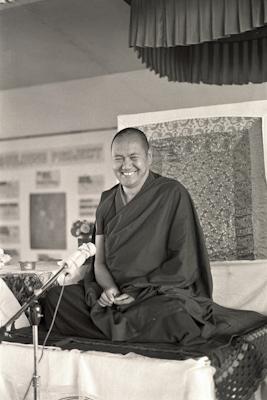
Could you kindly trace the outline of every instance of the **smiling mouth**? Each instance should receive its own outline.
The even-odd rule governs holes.
[[[121,174],[127,177],[134,175],[137,171],[133,171],[129,172],[121,172]]]

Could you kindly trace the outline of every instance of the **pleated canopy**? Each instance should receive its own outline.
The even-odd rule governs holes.
[[[242,84],[250,82],[258,83],[267,81],[267,0],[127,0],[131,5],[131,15],[129,40],[130,44],[136,51],[138,56],[146,66],[161,76],[167,76],[170,81],[217,84]]]

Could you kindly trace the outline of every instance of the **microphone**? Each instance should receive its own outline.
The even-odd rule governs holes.
[[[45,291],[47,290],[54,281],[57,281],[59,285],[67,285],[76,283],[84,277],[86,266],[83,269],[82,267],[86,259],[95,255],[96,251],[96,246],[91,242],[83,243],[76,251],[66,258],[57,262],[57,264],[61,267],[48,282],[44,284],[42,288],[34,290],[34,295],[38,297]]]
[[[69,256],[62,260],[57,263],[61,268],[64,267],[66,271],[65,276],[67,276],[68,280],[73,278],[78,274],[78,276],[80,271],[78,271],[82,266],[86,260],[87,258],[92,257],[94,256],[96,252],[96,248],[94,244],[91,242],[87,243],[83,243],[80,247],[79,245],[78,250],[77,250]]]

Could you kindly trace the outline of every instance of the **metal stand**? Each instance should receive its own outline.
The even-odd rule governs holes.
[[[30,320],[32,327],[32,332],[34,351],[34,371],[33,376],[32,383],[34,394],[34,400],[40,400],[40,390],[39,383],[40,377],[38,374],[38,327],[42,316],[41,313],[41,308],[38,302],[36,300],[30,307]]]
[[[40,378],[38,375],[38,356],[37,358],[38,350],[38,326],[40,322],[41,316],[41,308],[37,300],[52,285],[62,273],[66,271],[67,264],[65,264],[58,272],[39,289],[24,303],[17,313],[14,314],[0,329],[0,335],[3,335],[7,337],[12,337],[12,331],[10,332],[8,331],[8,327],[13,327],[15,322],[23,313],[25,311],[30,307],[30,321],[32,325],[32,331],[34,351],[34,370],[32,384],[34,392],[34,400],[40,400],[39,380]]]
[[[53,276],[39,289],[35,290],[34,294],[31,296],[29,298],[15,314],[1,327],[0,328],[0,335],[4,334],[5,336],[9,337],[13,336],[8,332],[8,327],[12,328],[15,322],[30,306],[36,302],[43,293],[48,290],[51,286],[64,271],[65,273],[66,267],[67,269],[67,264],[66,264],[60,269],[59,269],[57,273]]]

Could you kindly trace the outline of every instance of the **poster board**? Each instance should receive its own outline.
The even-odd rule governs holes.
[[[36,260],[61,259],[77,249],[77,239],[71,236],[70,230],[73,222],[79,219],[86,219],[94,223],[96,209],[102,191],[111,187],[116,183],[110,164],[110,144],[115,132],[112,128],[111,130],[54,135],[46,137],[36,137],[28,139],[20,139],[1,142],[0,153],[0,246],[12,255],[13,261],[22,260]]]

